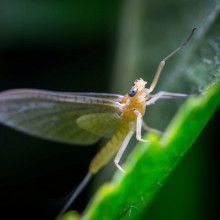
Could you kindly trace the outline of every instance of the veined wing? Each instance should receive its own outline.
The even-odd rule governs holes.
[[[66,143],[89,144],[96,142],[101,136],[108,136],[117,131],[120,124],[121,119],[119,116],[119,105],[118,101],[120,101],[122,97],[120,95],[92,93],[75,93],[55,92],[31,89],[15,89],[6,91],[0,92],[0,122],[6,125],[31,135]],[[111,123],[111,120],[102,114],[110,114],[114,119],[114,126],[106,126]],[[97,127],[104,125],[103,124],[107,125],[101,129]],[[92,125],[90,125],[89,120],[91,121]]]
[[[72,95],[77,96],[75,95],[80,96],[82,96],[93,97],[105,99],[112,101],[121,102],[123,98],[123,96],[118,94],[114,94],[102,93],[92,93],[94,92],[86,93],[72,93],[62,92],[60,93],[68,94],[70,96]]]

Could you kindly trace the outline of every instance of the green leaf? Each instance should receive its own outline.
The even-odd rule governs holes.
[[[104,215],[106,219],[123,219],[123,215],[128,213],[131,207],[137,205],[140,210],[138,211],[138,215],[141,215],[141,210],[148,208],[155,196],[160,189],[166,179],[175,168],[180,160],[196,139],[203,128],[220,104],[220,81],[218,80],[215,84],[208,89],[201,95],[192,97],[186,101],[179,111],[173,119],[167,129],[164,136],[160,140],[158,136],[151,134],[145,137],[152,142],[148,145],[140,142],[138,145],[129,157],[125,165],[126,175],[125,175],[118,171],[117,172],[112,182],[101,187],[86,213],[81,219],[101,219]]]
[[[124,219],[124,217],[129,215],[130,210],[133,209],[132,213],[134,213],[134,209],[136,209],[136,215],[132,214],[129,219],[136,219],[141,218],[142,210],[145,210],[152,202],[155,196],[160,189],[166,179],[175,168],[180,160],[196,139],[203,128],[220,104],[220,76],[217,81],[200,95],[189,98],[184,104],[173,119],[167,129],[164,136],[160,139],[156,134],[148,134],[145,138],[152,142],[148,145],[144,143],[139,143],[127,160],[125,165],[126,175],[117,170],[112,182],[104,185],[100,189],[84,215],[83,214],[82,219],[102,219],[104,215],[106,219]]]
[[[76,212],[70,211],[66,213],[61,217],[60,216],[60,220],[80,220],[80,217]]]

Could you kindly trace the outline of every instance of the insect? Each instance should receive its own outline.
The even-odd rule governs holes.
[[[146,106],[153,104],[159,99],[163,98],[182,97],[187,97],[187,94],[164,92],[160,92],[156,94],[151,94],[156,86],[161,73],[166,61],[184,46],[191,38],[196,28],[194,28],[188,39],[178,48],[160,62],[154,78],[149,88],[145,88],[146,83],[142,78],[135,80],[133,85],[128,94],[124,96],[115,94],[97,93],[76,93],[56,92],[33,89],[16,89],[0,92],[0,122],[25,133],[43,138],[71,144],[80,144],[84,145],[93,144],[102,137],[112,137],[107,143],[96,155],[92,160],[88,169],[88,173],[58,216],[65,212],[73,201],[83,189],[93,175],[111,159],[116,154],[114,162],[117,167],[120,171],[125,172],[119,164],[121,158],[132,136],[136,132],[136,140],[146,142],[147,140],[142,139],[141,133],[142,127],[147,131],[160,132],[155,129],[148,127],[142,120],[145,113]]]

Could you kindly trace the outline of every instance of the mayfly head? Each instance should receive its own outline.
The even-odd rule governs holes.
[[[136,80],[134,81],[136,82],[134,82],[132,87],[129,92],[129,96],[132,97],[134,97],[138,92],[139,94],[143,92],[145,88],[145,85],[148,83],[141,78]]]

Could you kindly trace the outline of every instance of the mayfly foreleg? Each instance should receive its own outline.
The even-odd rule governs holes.
[[[134,130],[130,130],[124,140],[114,160],[115,164],[116,165],[118,169],[124,173],[125,173],[125,172],[119,164],[119,162],[129,142],[134,132]]]
[[[188,42],[191,38],[193,34],[196,29],[197,28],[194,28],[191,33],[187,40],[179,47],[166,57],[163,59],[162,60],[159,65],[154,78],[152,83],[151,84],[149,89],[149,93],[151,93],[154,89],[157,83],[159,78],[164,66],[166,61],[177,52],[188,43]]]
[[[137,115],[136,130],[136,139],[139,141],[144,142],[148,142],[148,140],[146,140],[142,139],[141,135],[142,125],[142,116],[140,112],[138,110],[134,109],[134,113]]]
[[[169,98],[182,97],[186,97],[190,96],[189,94],[181,93],[175,93],[163,91],[159,91],[161,92],[157,92],[159,93],[148,95],[153,98],[154,97]]]
[[[169,99],[178,97],[185,98],[191,95],[180,93],[173,93],[162,91],[160,92],[159,92],[153,95],[149,95],[149,96],[151,99],[147,101],[146,101],[145,105],[149,105],[153,104],[159,99]]]

